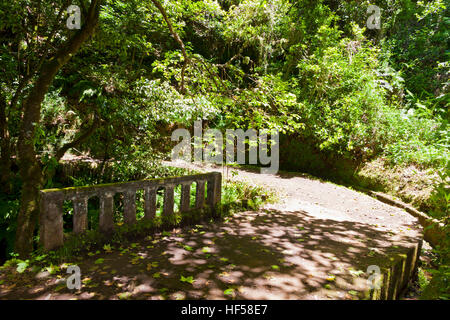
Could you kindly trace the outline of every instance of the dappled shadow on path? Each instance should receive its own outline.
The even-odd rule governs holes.
[[[260,212],[246,212],[237,215],[224,222],[211,225],[205,224],[174,231],[170,234],[160,234],[126,247],[114,248],[112,253],[101,253],[72,263],[80,265],[84,285],[79,291],[66,289],[64,280],[57,280],[57,276],[50,276],[24,287],[0,291],[0,299],[20,298],[31,299],[116,299],[120,298],[141,299],[339,299],[353,298],[347,291],[365,290],[367,276],[365,272],[369,265],[381,265],[388,262],[385,255],[404,251],[413,240],[405,236],[381,233],[375,226],[356,222],[313,217],[304,211],[283,212],[276,210],[267,210]],[[68,276],[61,272],[62,277]]]

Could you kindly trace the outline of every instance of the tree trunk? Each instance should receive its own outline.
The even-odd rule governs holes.
[[[98,22],[101,0],[92,0],[83,27],[58,50],[53,57],[49,59],[42,65],[37,78],[24,104],[22,124],[19,135],[18,146],[19,169],[22,181],[21,203],[19,212],[15,243],[15,251],[21,257],[25,257],[29,255],[33,249],[33,235],[39,214],[39,191],[43,186],[45,182],[41,166],[37,158],[36,152],[34,147],[35,143],[35,130],[40,121],[41,105],[47,92],[57,73],[70,59],[80,48],[83,43],[92,35]]]

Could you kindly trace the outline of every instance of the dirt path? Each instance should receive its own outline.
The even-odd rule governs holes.
[[[283,202],[268,205],[258,212],[244,212],[236,215],[224,222],[213,225],[198,225],[192,228],[161,234],[125,248],[112,248],[110,253],[100,252],[87,259],[70,262],[81,266],[83,286],[79,291],[67,290],[63,271],[56,275],[42,272],[25,284],[10,288],[4,285],[0,289],[0,298],[59,299],[243,299],[350,299],[363,298],[368,286],[366,270],[369,266],[390,267],[393,263],[390,259],[404,253],[409,260],[420,250],[421,228],[416,219],[401,209],[389,206],[368,196],[343,187],[302,176],[290,174],[268,175],[236,169],[237,175],[229,173],[229,177],[276,189],[283,195]],[[204,171],[222,171],[222,168],[202,167],[184,163],[167,164]],[[407,282],[412,261],[403,263],[403,271],[398,282]],[[396,295],[396,286],[387,289],[390,295]]]
[[[337,185],[297,173],[282,173],[277,175],[261,174],[257,171],[233,169],[225,169],[210,165],[200,165],[182,162],[165,162],[166,165],[181,167],[205,172],[220,171],[226,178],[244,181],[274,189],[281,194],[282,202],[267,206],[268,209],[284,211],[295,211],[302,210],[310,213],[317,217],[321,216],[338,220],[346,220],[380,226],[379,231],[387,231],[410,228],[418,226],[417,219],[413,217],[404,210],[390,206],[362,193]],[[384,229],[383,226],[390,226]]]

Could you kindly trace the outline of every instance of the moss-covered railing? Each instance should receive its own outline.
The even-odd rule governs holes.
[[[112,184],[108,184],[85,187],[77,187],[61,189],[48,189],[40,191],[40,240],[44,250],[51,250],[63,245],[64,241],[63,218],[63,209],[64,201],[73,201],[73,233],[80,234],[86,231],[88,226],[88,202],[90,198],[99,197],[99,231],[105,233],[111,233],[114,229],[114,196],[119,193],[123,194],[123,216],[125,224],[133,224],[137,222],[136,211],[136,193],[139,189],[144,191],[144,219],[154,219],[156,215],[156,196],[159,189],[164,188],[164,198],[162,212],[162,216],[170,216],[174,214],[174,189],[181,184],[180,212],[187,212],[191,210],[198,210],[208,206],[214,208],[221,202],[221,174],[217,172],[204,174],[158,179],[146,180]],[[190,200],[191,184],[196,183],[195,205],[191,209]]]

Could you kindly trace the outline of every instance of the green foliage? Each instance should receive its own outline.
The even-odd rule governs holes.
[[[207,126],[222,129],[233,128],[278,129],[283,135],[283,154],[296,154],[296,159],[280,159],[290,169],[306,170],[314,167],[317,172],[331,171],[323,162],[353,161],[356,166],[377,157],[384,157],[394,166],[414,165],[434,169],[440,176],[435,185],[435,191],[429,200],[432,216],[446,222],[448,218],[449,102],[448,1],[381,0],[377,1],[288,0],[164,1],[163,5],[174,29],[183,41],[190,61],[186,65],[179,44],[173,37],[163,17],[151,1],[104,0],[98,28],[93,38],[60,70],[45,97],[33,142],[41,167],[48,174],[45,187],[77,186],[185,174],[186,172],[160,167],[160,161],[167,157],[173,145],[169,137],[176,128],[191,128],[194,120],[203,119]],[[0,3],[0,86],[7,101],[5,108],[13,153],[12,179],[16,179],[16,150],[23,113],[20,107],[30,90],[28,78],[21,92],[19,85],[54,48],[58,48],[73,32],[65,27],[65,1],[19,1]],[[253,186],[228,182],[223,185],[222,196],[224,212],[257,207],[272,196]],[[0,195],[0,240],[11,254],[19,204],[19,193],[7,196]],[[368,4],[377,4],[381,9],[381,30],[366,30]],[[69,165],[58,163],[57,150],[83,136],[65,155],[78,162],[66,177],[64,173]],[[89,203],[89,223],[94,228],[98,221],[98,205]],[[167,225],[200,217],[195,213],[190,216],[176,217],[174,221],[158,221]],[[118,223],[123,199],[117,197]],[[69,224],[72,212],[66,207],[65,223]],[[181,191],[177,189],[174,195],[178,203]],[[15,108],[9,107],[15,96],[17,100]],[[81,165],[78,157],[91,161]],[[142,218],[143,208],[138,206],[138,216]],[[180,90],[183,74],[184,90]]]
[[[433,299],[450,300],[450,226],[448,223],[448,214],[447,216],[447,221],[444,227],[444,230],[446,237],[442,243],[433,249],[434,258],[432,260],[432,266],[426,269],[432,276],[431,282],[426,283],[423,293],[423,299]]]
[[[381,133],[385,144],[384,153],[393,163],[403,164],[414,163],[422,166],[431,167],[444,168],[449,159],[449,138],[450,128],[448,122],[435,117],[431,118],[421,117],[411,109],[409,111],[386,108],[383,113],[384,117],[384,126]]]
[[[272,190],[268,190],[256,185],[252,185],[239,181],[228,181],[222,185],[222,205],[229,213],[238,212],[244,209],[252,210],[256,210],[263,204],[267,202],[270,203],[276,201],[276,195]]]
[[[384,91],[377,83],[377,79],[373,68],[377,68],[376,51],[364,42],[360,31],[355,25],[356,40],[344,39],[334,46],[320,49],[298,63],[299,75],[296,85],[298,89],[298,96],[304,98],[306,107],[305,114],[307,131],[304,133],[306,137],[310,137],[315,140],[321,150],[333,152],[344,155],[348,154],[366,158],[371,156],[378,151],[380,139],[378,129],[380,121],[380,107],[385,103],[383,99]]]
[[[406,87],[412,92],[423,100],[432,99],[443,107],[448,101],[448,77],[444,75],[448,73],[448,47],[449,31],[448,6],[441,0],[419,2],[415,3],[411,1],[396,1],[395,7],[405,6],[402,11],[400,7],[389,20],[388,30],[392,33],[382,43],[383,50],[395,69],[402,71]]]
[[[434,191],[430,199],[433,209],[430,213],[433,217],[440,219],[446,219],[446,224],[450,223],[449,222],[450,216],[450,173],[449,162],[446,167],[438,172],[439,178],[435,180]]]
[[[190,284],[194,284],[192,283],[195,281],[193,277],[194,276],[183,277],[185,276],[181,275],[180,280],[182,282],[186,282]]]
[[[17,219],[19,207],[20,204],[18,199],[12,196],[7,196],[0,193],[0,241],[4,246],[4,259],[11,258],[11,253],[13,253],[15,236],[15,232],[17,227]]]

